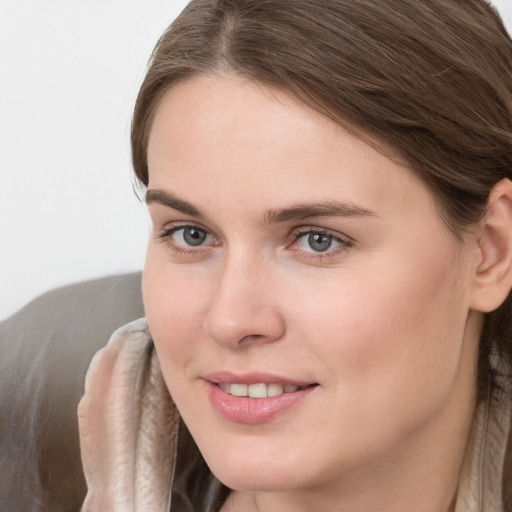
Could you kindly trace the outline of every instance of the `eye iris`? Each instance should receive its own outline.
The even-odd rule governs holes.
[[[205,231],[199,230],[195,228],[189,227],[191,228],[184,228],[183,234],[183,238],[186,243],[191,246],[198,246],[202,244],[205,240],[207,235]]]
[[[308,243],[311,248],[316,252],[324,252],[328,250],[331,246],[332,242],[332,237],[325,235],[317,233],[313,233],[308,236]]]

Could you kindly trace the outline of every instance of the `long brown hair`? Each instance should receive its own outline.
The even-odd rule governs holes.
[[[193,0],[158,41],[136,103],[131,134],[133,163],[136,176],[143,186],[148,184],[147,147],[154,113],[166,91],[175,84],[197,74],[229,71],[254,81],[283,88],[376,147],[400,155],[432,191],[437,201],[439,211],[455,236],[479,220],[485,209],[490,190],[500,179],[512,177],[512,42],[495,10],[482,0]],[[494,349],[512,361],[512,306],[510,296],[500,308],[486,316],[481,339],[479,379],[481,391],[495,380],[489,357]]]

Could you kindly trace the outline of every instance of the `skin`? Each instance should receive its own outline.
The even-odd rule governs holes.
[[[475,404],[476,360],[482,314],[472,306],[481,290],[474,281],[483,259],[476,235],[468,231],[463,245],[455,239],[438,213],[431,192],[406,168],[358,140],[287,93],[230,76],[198,76],[171,88],[157,110],[148,147],[150,212],[153,223],[143,280],[146,312],[166,383],[187,425],[214,474],[234,491],[222,510],[265,511],[448,511],[452,505]],[[319,384],[301,403],[265,424],[249,425],[228,421],[213,408],[206,391],[204,375],[219,370],[270,373]],[[304,204],[326,205],[337,201],[351,207],[350,215],[313,215],[307,218],[269,219],[269,213]],[[330,249],[319,254],[307,241],[311,231],[333,237]],[[183,236],[183,226],[193,225],[207,234],[203,245],[189,246]],[[155,191],[162,191],[188,203],[172,208]]]

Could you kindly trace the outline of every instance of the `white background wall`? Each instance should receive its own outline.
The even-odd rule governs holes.
[[[0,320],[45,290],[75,281],[142,268],[149,224],[144,209],[133,193],[129,147],[129,129],[133,105],[152,48],[163,31],[186,4],[186,0],[0,0]]]
[[[0,320],[43,291],[65,284],[95,277],[141,269],[149,227],[144,208],[133,194],[129,150],[129,128],[133,104],[150,53],[158,37],[185,5],[187,0],[0,0]],[[495,0],[508,24],[512,28],[512,0]]]

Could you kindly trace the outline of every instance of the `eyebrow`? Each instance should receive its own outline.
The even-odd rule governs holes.
[[[302,204],[294,205],[290,207],[282,209],[268,211],[265,215],[265,221],[270,224],[291,221],[300,221],[316,217],[326,217],[330,216],[347,217],[377,217],[376,213],[369,209],[350,203],[331,201],[323,203]]]
[[[270,224],[274,224],[292,221],[301,221],[312,218],[333,216],[344,217],[377,217],[376,213],[369,209],[347,202],[330,201],[321,203],[303,203],[280,209],[268,210],[264,216],[265,223]],[[166,191],[158,189],[149,189],[146,193],[145,200],[146,204],[159,204],[171,208],[184,214],[203,219],[207,216],[198,208],[193,205],[189,202],[181,199]]]
[[[159,204],[171,208],[184,214],[199,218],[204,218],[205,216],[199,209],[187,201],[181,199],[166,191],[158,189],[148,189],[145,196],[145,201],[147,205],[154,204]]]

